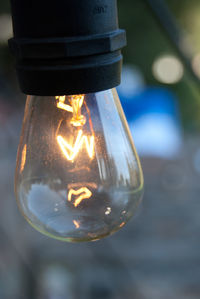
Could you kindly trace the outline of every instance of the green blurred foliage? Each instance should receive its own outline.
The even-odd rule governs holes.
[[[163,54],[172,54],[177,56],[177,54],[164,31],[154,17],[146,4],[145,0],[118,0],[120,23],[120,27],[125,28],[127,32],[128,45],[124,51],[124,62],[134,65],[141,69],[147,84],[150,85],[162,86],[171,90],[176,94],[180,104],[182,120],[185,128],[188,130],[200,130],[200,82],[198,85],[191,77],[186,68],[184,78],[178,84],[168,85],[163,85],[156,81],[152,73],[152,67],[154,60]],[[191,40],[194,39],[196,26],[193,26],[193,32],[190,20],[188,20],[188,13],[190,17],[195,10],[200,11],[200,4],[198,0],[186,1],[168,0],[167,3],[176,20],[181,27],[181,28]],[[199,37],[192,46],[198,51],[198,42],[200,39]]]
[[[168,5],[173,14],[176,16],[176,19],[180,26],[186,31],[189,36],[190,41],[195,51],[200,51],[200,37],[199,33],[200,29],[200,1],[198,0],[192,0],[188,1],[188,0],[177,1],[171,0],[167,0]]]
[[[152,75],[152,63],[159,53],[167,52],[170,50],[168,42],[159,27],[155,22],[144,1],[140,0],[133,0],[135,1],[127,0],[125,1],[121,0],[118,5],[119,7],[120,27],[127,29],[127,34],[128,46],[123,50],[124,58],[125,62],[134,64],[139,66],[142,70],[148,83],[151,84],[156,83]]]

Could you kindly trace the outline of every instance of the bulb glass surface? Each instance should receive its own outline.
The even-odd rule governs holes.
[[[25,109],[25,113],[18,153],[15,180],[15,191],[18,204],[23,215],[32,226],[41,232],[52,237],[65,241],[78,242],[96,240],[111,234],[124,226],[134,213],[141,199],[143,191],[143,177],[141,167],[116,90],[114,89],[96,93],[81,95],[49,97],[28,96]]]

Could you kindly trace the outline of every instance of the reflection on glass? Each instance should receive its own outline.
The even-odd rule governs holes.
[[[21,211],[30,224],[42,233],[61,240],[77,242],[95,240],[111,234],[119,229],[127,222],[134,213],[142,196],[143,184],[143,178],[140,163],[115,89],[93,94],[67,96],[45,97],[28,96],[26,104],[24,120],[18,154],[15,182],[16,197]]]

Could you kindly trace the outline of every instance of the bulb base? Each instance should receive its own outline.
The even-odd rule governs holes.
[[[126,36],[125,31],[118,28],[117,5],[116,0],[88,0],[60,1],[53,4],[46,0],[41,1],[37,0],[33,1],[31,5],[27,6],[27,0],[11,0],[13,19],[14,38],[9,40],[9,44],[11,51],[16,58],[16,68],[21,90],[26,94],[46,96],[64,95],[95,92],[112,88],[120,84],[122,59],[121,50],[126,44]]]

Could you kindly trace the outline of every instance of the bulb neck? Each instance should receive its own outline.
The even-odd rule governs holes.
[[[41,0],[11,0],[14,37],[9,40],[9,45],[12,52],[16,59],[16,65],[17,73],[21,89],[25,94],[50,96],[76,94],[95,92],[112,88],[120,84],[122,59],[121,50],[126,45],[126,35],[124,30],[120,30],[118,26],[117,5],[116,0],[72,0],[74,1],[61,0],[57,1]]]

